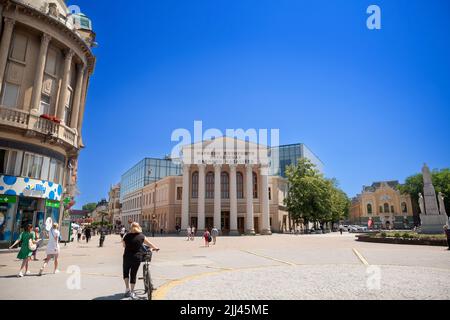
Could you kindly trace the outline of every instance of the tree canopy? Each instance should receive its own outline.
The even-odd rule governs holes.
[[[88,203],[82,206],[82,210],[87,210],[87,211],[91,212],[96,208],[97,204],[98,203]]]
[[[286,171],[289,187],[287,196],[285,199],[285,204],[289,212],[291,219],[297,222],[301,221],[305,223],[312,222],[336,222],[348,216],[350,205],[350,201],[345,193],[338,186],[336,179],[327,179],[317,170],[315,165],[308,159],[303,158],[299,160],[297,165],[288,166]]]

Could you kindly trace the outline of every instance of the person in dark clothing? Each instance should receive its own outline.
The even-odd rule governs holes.
[[[131,224],[130,232],[125,235],[122,241],[124,248],[125,248],[123,256],[123,277],[125,284],[126,288],[125,297],[131,297],[131,299],[135,299],[136,295],[135,294],[134,289],[136,282],[136,277],[141,261],[140,255],[141,253],[141,249],[144,244],[151,249],[158,251],[160,249],[149,241],[142,232],[142,228],[140,226],[136,221]]]
[[[448,226],[446,224],[444,227],[444,232],[446,235],[448,247],[448,250],[450,250],[450,230]]]
[[[85,230],[86,243],[88,243],[91,237],[91,231],[90,227],[87,227]]]

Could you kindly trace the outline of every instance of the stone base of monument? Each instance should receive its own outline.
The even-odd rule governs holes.
[[[443,227],[448,224],[447,217],[443,215],[422,215],[421,213],[420,217],[421,221],[421,233],[428,234],[442,234],[444,230]]]

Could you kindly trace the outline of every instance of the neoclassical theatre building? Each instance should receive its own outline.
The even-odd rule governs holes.
[[[288,213],[283,203],[287,190],[287,180],[278,173],[286,168],[277,169],[274,165],[275,160],[269,147],[226,137],[185,146],[182,150],[181,164],[175,166],[171,159],[146,159],[125,174],[121,182],[121,200],[122,206],[121,219],[127,227],[129,221],[140,221],[147,231],[152,230],[173,232],[178,225],[184,232],[188,226],[195,226],[199,233],[216,226],[224,234],[230,235],[249,234],[270,234],[274,232],[281,232],[291,229]],[[303,145],[299,144],[280,148],[295,161],[302,156]],[[134,174],[139,172],[152,174],[148,178],[153,180],[146,184],[146,179]],[[233,149],[221,147],[230,142]],[[292,164],[283,158],[284,165]],[[140,187],[127,189],[134,185]]]
[[[76,192],[78,154],[83,147],[82,129],[89,79],[94,70],[95,60],[92,49],[95,44],[95,37],[90,20],[80,12],[76,13],[70,12],[64,0],[0,0],[0,201],[0,246],[7,246],[16,239],[27,224],[43,227],[45,221],[49,218],[57,222],[61,221],[63,209],[63,200],[70,201]]]

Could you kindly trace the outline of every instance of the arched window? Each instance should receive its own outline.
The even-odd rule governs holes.
[[[222,172],[221,175],[221,198],[224,199],[229,199],[229,176],[227,172]]]
[[[391,213],[394,213],[395,212],[394,207],[395,206],[391,205]]]
[[[402,210],[402,213],[407,213],[408,210],[407,205],[405,202],[402,202],[401,206]]]
[[[380,205],[379,208],[379,212],[382,213],[383,213],[383,206]]]
[[[385,213],[389,213],[389,205],[390,204],[386,203],[384,205],[384,211]]]
[[[372,206],[369,202],[369,204],[367,204],[367,214],[372,214]]]
[[[214,198],[214,173],[212,172],[208,172],[206,176],[206,198],[210,199]]]
[[[258,186],[257,175],[254,171],[253,173],[253,198],[258,198]]]
[[[243,184],[243,174],[241,172],[237,172],[236,176],[237,182],[237,198],[239,199],[243,199],[244,195]]]
[[[192,198],[198,198],[199,177],[199,173],[198,172],[194,172],[192,175]]]

